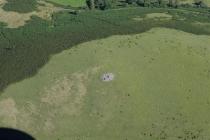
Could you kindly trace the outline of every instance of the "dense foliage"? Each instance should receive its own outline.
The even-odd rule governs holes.
[[[90,9],[94,9],[94,8],[103,10],[111,8],[116,5],[117,2],[120,2],[117,0],[86,0],[87,5]]]
[[[90,9],[95,9],[93,8],[102,9],[100,10],[108,9],[117,5],[119,6],[120,4],[121,6],[134,5],[144,7],[171,7],[175,8],[182,7],[188,7],[203,8],[207,8],[207,6],[203,0],[194,0],[194,2],[190,4],[191,3],[182,4],[181,5],[180,0],[87,0],[87,4]]]

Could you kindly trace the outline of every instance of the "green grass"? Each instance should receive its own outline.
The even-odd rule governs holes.
[[[7,2],[3,7],[4,10],[9,11],[13,11],[17,12],[24,13],[30,12],[36,10],[36,6],[37,4],[36,0],[7,0]]]
[[[136,16],[140,16],[144,17],[147,13],[167,12],[169,10],[159,9],[136,8],[136,9],[113,10],[101,12],[99,11],[82,13],[76,16],[70,14],[66,12],[55,14],[52,22],[43,20],[34,16],[25,26],[17,29],[12,29],[4,28],[3,23],[0,28],[0,74],[1,72],[0,79],[1,79],[0,88],[1,92],[9,85],[35,75],[39,69],[47,63],[51,55],[56,54],[77,44],[88,41],[107,37],[113,35],[119,35],[139,33],[144,32],[154,27],[162,27],[173,28],[196,34],[210,34],[209,29],[205,26],[191,24],[195,21],[204,22],[209,22],[209,19],[207,15],[191,13],[192,12],[185,12],[177,10],[172,10],[168,12],[173,16],[172,20],[159,20],[161,21],[150,19],[151,20],[139,21],[133,20]],[[182,18],[186,18],[186,21],[178,20]]]
[[[68,6],[69,5],[73,7],[81,7],[86,5],[86,0],[47,0],[61,5]]]
[[[146,140],[157,139],[177,140],[181,138],[186,139],[193,137],[200,139],[209,139],[209,111],[210,72],[210,67],[209,63],[210,55],[210,40],[209,36],[196,35],[172,29],[160,28],[154,28],[147,32],[135,35],[122,35],[114,36],[99,40],[92,41],[77,45],[72,48],[52,57],[48,63],[33,77],[9,86],[4,92],[0,100],[0,122],[1,126],[10,127],[16,127],[33,135],[36,139],[43,140],[49,139],[56,140],[72,140],[76,139],[103,140],[142,139]],[[115,74],[115,80],[107,83],[100,80],[100,75],[106,72],[111,72]],[[10,113],[4,113],[7,109]],[[8,107],[4,108],[7,102]],[[9,106],[13,102],[13,106]],[[13,121],[15,117],[17,121]]]
[[[209,139],[208,115],[209,101],[209,87],[209,40],[210,30],[209,25],[201,24],[210,22],[209,15],[206,11],[203,13],[184,10],[167,9],[131,8],[130,9],[84,12],[77,15],[72,15],[67,12],[55,13],[52,21],[46,21],[34,16],[25,26],[15,29],[6,28],[6,24],[0,24],[0,89],[1,93],[0,100],[0,126],[17,128],[25,131],[40,139],[70,140],[79,139],[103,140],[134,139],[187,139],[191,137],[199,139]],[[173,16],[166,20],[156,17],[139,21],[133,19],[137,17],[143,18],[152,13],[166,13]],[[105,72],[113,72],[117,78],[111,83],[102,83],[99,76]]]

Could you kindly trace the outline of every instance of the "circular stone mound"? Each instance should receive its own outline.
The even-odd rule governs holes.
[[[102,81],[107,82],[114,80],[114,74],[112,73],[106,73],[101,76]]]

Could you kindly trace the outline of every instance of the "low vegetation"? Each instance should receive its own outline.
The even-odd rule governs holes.
[[[121,35],[113,36],[103,39],[99,39],[80,44],[51,57],[50,61],[43,67],[39,71],[35,76],[12,85],[6,89],[0,99],[0,126],[18,128],[32,134],[36,139],[43,140],[50,138],[51,140],[76,139],[106,140],[139,139],[164,139],[168,140],[172,139],[177,140],[181,138],[186,139],[190,137],[197,137],[195,139],[210,138],[208,121],[209,123],[209,93],[208,95],[210,80],[210,47],[209,49],[210,40],[209,36],[203,35],[196,35],[173,29],[163,28],[154,28],[146,32],[134,35]],[[109,82],[105,82],[101,80],[101,75],[107,72],[111,72],[115,74],[114,80]]]
[[[203,26],[192,24],[192,21],[205,22],[209,22],[208,15],[204,16],[203,13],[193,13],[186,11],[178,11],[159,9],[129,9],[117,11],[116,10],[100,12],[100,11],[94,13],[90,12],[83,12],[76,16],[72,15],[67,12],[59,13],[53,15],[52,20],[48,21],[43,20],[34,16],[25,26],[14,29],[4,28],[8,26],[1,24],[0,33],[1,59],[0,80],[1,78],[0,89],[3,90],[10,84],[34,75],[43,65],[47,63],[51,55],[61,52],[63,50],[68,49],[77,44],[80,43],[105,37],[116,34],[122,35],[123,34],[130,34],[143,32],[155,27],[164,27],[173,28],[196,34],[209,34],[209,29]],[[151,13],[159,13],[161,12],[168,13],[173,16],[170,20],[161,20],[151,19],[140,22],[132,19],[139,16],[144,18],[145,15]],[[180,20],[184,18],[186,20]],[[13,59],[15,55],[15,59]]]
[[[86,0],[49,0],[47,1],[51,2],[62,5],[66,6],[75,7],[82,7],[86,5],[86,1],[85,3]]]
[[[36,10],[37,5],[37,1],[35,0],[2,0],[7,2],[6,3],[3,8],[4,10],[9,11],[13,11],[17,12],[24,13],[30,12]]]
[[[36,1],[34,7],[21,9],[6,0],[0,0],[0,127],[7,127],[19,129],[30,134],[38,140],[112,140],[134,140],[138,139],[147,140],[192,140],[210,139],[209,130],[210,86],[210,14],[208,8],[194,4],[189,7],[180,2],[178,6],[162,5],[153,5],[150,1],[141,5],[138,0],[134,1],[124,1],[106,0],[89,1],[89,9],[85,7],[86,1],[62,0]],[[106,82],[102,79],[105,73],[115,77]],[[190,0],[185,3],[195,3]]]

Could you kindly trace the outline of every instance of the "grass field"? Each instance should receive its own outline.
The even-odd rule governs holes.
[[[162,27],[173,28],[196,34],[210,34],[209,26],[206,26],[193,23],[196,22],[204,23],[209,22],[208,16],[198,16],[201,14],[195,13],[191,14],[185,11],[169,11],[169,13],[174,16],[169,20],[158,20],[158,17],[153,19],[143,18],[148,16],[149,13],[168,12],[167,10],[159,9],[139,9],[129,9],[117,11],[117,10],[101,12],[95,12],[93,16],[92,12],[82,13],[77,16],[71,15],[67,13],[59,13],[54,15],[52,21],[46,21],[40,18],[33,16],[31,20],[28,21],[26,25],[15,29],[3,28],[8,26],[1,26],[0,31],[0,55],[1,60],[0,79],[1,79],[0,90],[4,90],[9,84],[17,82],[36,74],[39,69],[48,61],[50,56],[60,52],[63,50],[68,49],[77,44],[88,41],[107,37],[113,35],[120,35],[138,33],[144,32],[154,27]],[[134,20],[137,16],[147,20],[139,21]],[[16,59],[13,59],[15,54]]]
[[[47,0],[58,4],[59,4],[67,6],[69,5],[73,7],[81,7],[86,5],[86,0]]]
[[[210,139],[209,133],[210,129],[209,110],[210,95],[208,94],[210,81],[210,49],[208,45],[210,42],[210,36],[195,35],[172,29],[162,28],[154,28],[147,32],[135,35],[114,36],[81,44],[52,57],[48,63],[33,77],[12,85],[7,88],[1,97],[0,104],[0,122],[1,126],[18,128],[31,134],[40,140],[45,140],[49,138],[53,140],[71,140],[78,139],[103,140],[142,139],[146,140],[155,139],[174,139],[174,140],[191,138],[202,139]],[[111,72],[115,74],[115,80],[107,83],[101,81],[100,76],[106,72]]]
[[[18,16],[14,16],[13,20],[9,20],[4,16],[0,16],[0,127],[10,127],[22,130],[29,133],[38,140],[108,140],[134,140],[138,139],[149,140],[191,140],[210,140],[210,121],[209,117],[210,97],[209,93],[210,89],[210,47],[210,22],[208,9],[189,10],[183,9],[130,8],[104,11],[88,11],[73,15],[66,11],[54,13],[52,9],[45,11],[50,6],[40,4],[46,16],[40,16],[41,11],[32,10],[33,15],[20,26],[12,26],[27,13],[15,12]],[[101,75],[108,72],[112,73],[116,76],[112,82],[102,82]],[[11,12],[0,8],[2,14],[11,17]]]

